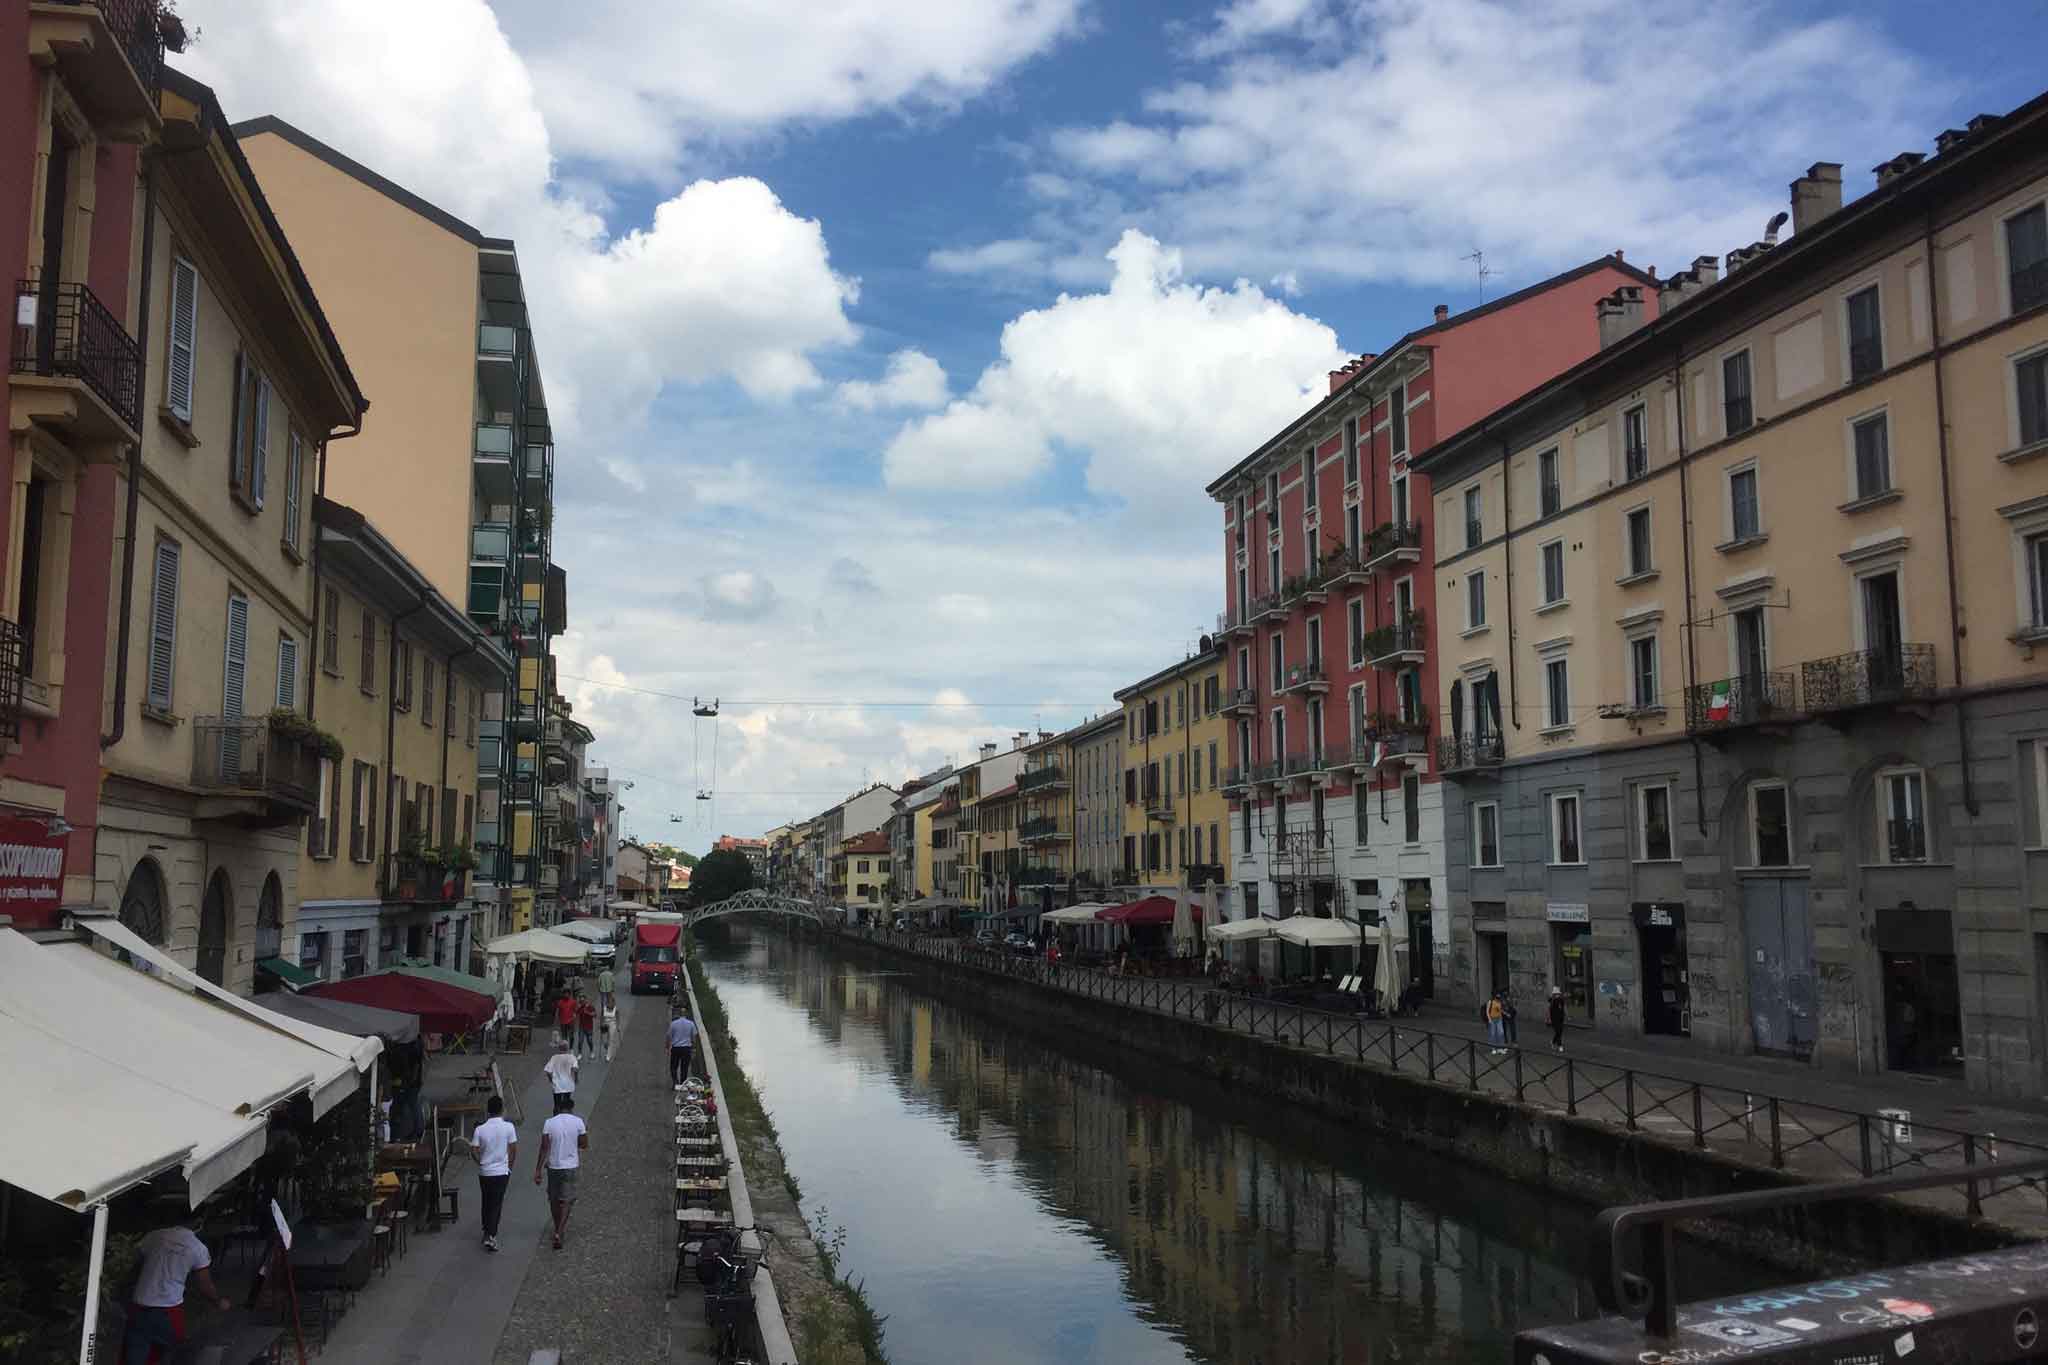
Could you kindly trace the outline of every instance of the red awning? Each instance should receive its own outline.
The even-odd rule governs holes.
[[[416,1015],[423,1030],[442,1033],[460,1033],[489,1019],[495,1010],[495,1002],[486,995],[441,981],[397,971],[386,971],[321,984],[307,989],[304,994]]]
[[[1171,925],[1175,918],[1175,900],[1170,897],[1154,895],[1101,911],[1096,917],[1099,921],[1129,925]],[[1202,918],[1201,906],[1191,903],[1189,907],[1193,921],[1200,922]]]

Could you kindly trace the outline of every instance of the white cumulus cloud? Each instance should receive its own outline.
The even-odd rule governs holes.
[[[895,352],[890,358],[880,381],[846,381],[838,386],[837,396],[844,404],[865,411],[893,408],[933,408],[945,402],[948,390],[947,376],[938,361],[914,347]]]
[[[970,394],[903,428],[885,450],[884,472],[892,485],[905,488],[996,487],[1023,482],[1046,470],[1057,446],[1084,458],[1091,488],[1129,500],[1193,492],[1327,390],[1327,373],[1347,359],[1332,329],[1241,280],[1224,289],[1187,280],[1180,254],[1136,230],[1127,230],[1109,256],[1115,275],[1103,293],[1061,295],[1052,305],[1020,315],[1003,328],[1000,358],[983,372]]]

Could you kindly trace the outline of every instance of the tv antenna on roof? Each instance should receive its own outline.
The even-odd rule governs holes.
[[[1479,302],[1484,303],[1485,281],[1493,272],[1485,263],[1482,250],[1475,247],[1473,251],[1460,259],[1475,262],[1479,291]]]

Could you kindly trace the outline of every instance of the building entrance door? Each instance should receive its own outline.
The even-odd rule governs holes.
[[[1666,903],[1642,903],[1631,907],[1640,943],[1642,1024],[1645,1034],[1690,1035],[1688,976],[1683,906]]]
[[[1885,1027],[1886,1065],[1891,1070],[1951,1074],[1962,1066],[1960,1000],[1950,912],[1905,906],[1877,910],[1873,938],[1879,953]]]
[[[1742,882],[1745,939],[1749,953],[1748,980],[1754,1047],[1759,1051],[1809,1055],[1815,1041],[1816,1007],[1812,938],[1807,906],[1807,881],[1799,878],[1756,878]]]
[[[1434,997],[1433,913],[1430,902],[1430,886],[1427,879],[1412,879],[1405,882],[1404,893],[1405,904],[1408,913],[1410,976],[1420,998],[1429,999]]]
[[[1479,985],[1482,996],[1490,996],[1493,992],[1510,990],[1508,946],[1505,931],[1478,931],[1476,935],[1480,974]]]

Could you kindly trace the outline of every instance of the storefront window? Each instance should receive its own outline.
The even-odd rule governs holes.
[[[324,931],[301,934],[299,949],[299,964],[303,970],[321,976],[325,976],[325,962],[327,951],[328,936]]]
[[[362,929],[344,930],[342,957],[342,974],[345,979],[363,975],[367,969],[366,956],[367,930]]]

